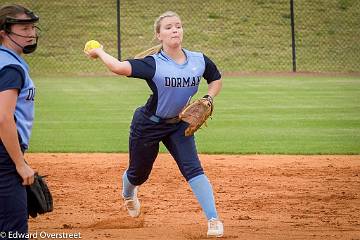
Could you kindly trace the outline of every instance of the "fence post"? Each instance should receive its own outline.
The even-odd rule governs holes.
[[[117,0],[117,43],[118,57],[119,62],[121,59],[121,41],[120,24],[120,0]]]
[[[290,0],[290,6],[291,22],[291,26],[292,44],[292,56],[293,72],[296,72],[296,52],[295,37],[294,20],[294,1],[292,0]]]

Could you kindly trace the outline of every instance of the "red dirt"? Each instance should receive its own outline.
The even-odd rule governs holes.
[[[229,155],[200,155],[204,169],[213,185],[218,211],[224,223],[225,231],[224,239],[298,239],[345,239],[360,240],[360,156],[277,156],[251,155],[247,156]],[[180,174],[175,163],[167,153],[159,155],[149,180],[139,189],[139,195],[142,205],[142,215],[137,219],[130,218],[122,206],[121,193],[121,176],[127,165],[128,154],[27,154],[26,158],[33,168],[45,175],[54,199],[54,211],[29,220],[29,232],[38,235],[52,233],[61,234],[65,233],[80,234],[82,239],[205,239],[207,226],[205,218],[188,185]]]

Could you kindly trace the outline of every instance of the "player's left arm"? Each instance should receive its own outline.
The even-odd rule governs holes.
[[[207,95],[211,96],[213,98],[219,94],[222,88],[222,80],[220,79],[213,81],[212,82],[208,84],[208,91]]]

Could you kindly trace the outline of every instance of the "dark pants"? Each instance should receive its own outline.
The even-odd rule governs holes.
[[[129,146],[129,152],[130,156],[129,167],[127,171],[127,176],[131,184],[136,185],[140,185],[147,180],[151,172],[155,160],[158,154],[160,141],[164,142],[163,143],[175,160],[182,174],[187,181],[194,177],[204,173],[199,160],[195,144],[194,136],[185,137],[184,132],[187,127],[187,123],[181,121],[181,122],[173,124],[162,122],[155,122],[149,119],[149,116],[146,115],[143,107],[136,109],[134,114],[130,129]]]
[[[0,230],[1,234],[0,239],[9,239],[2,234],[6,233],[7,236],[9,232],[27,233],[28,231],[27,199],[26,188],[22,185],[22,181],[16,170],[15,166],[7,153],[3,151],[0,151]]]

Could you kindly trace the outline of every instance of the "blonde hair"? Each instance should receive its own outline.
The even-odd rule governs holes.
[[[169,17],[175,17],[173,16],[180,18],[178,14],[172,11],[166,11],[157,18],[154,23],[154,36],[153,41],[156,40],[157,42],[157,34],[160,33],[161,22],[164,18]],[[148,49],[134,56],[135,59],[143,58],[147,56],[155,54],[161,51],[162,47],[162,43],[159,44]]]

